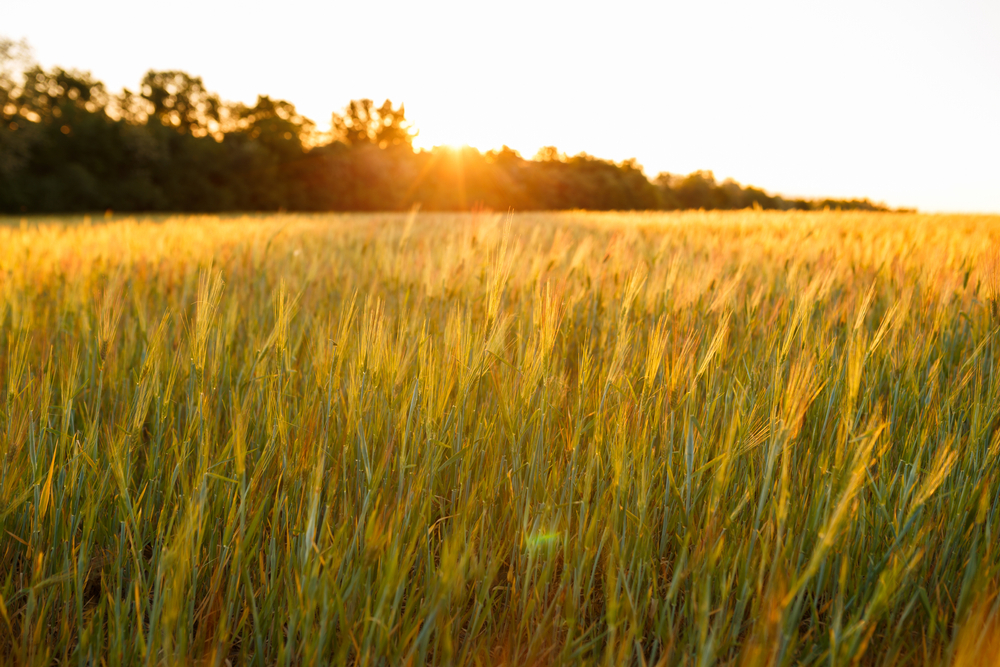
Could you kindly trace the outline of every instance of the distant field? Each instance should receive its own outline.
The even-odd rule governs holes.
[[[996,664],[1000,643],[1000,217],[854,213],[763,213],[718,213],[474,215],[304,215],[6,220],[0,232],[0,664],[480,664]]]

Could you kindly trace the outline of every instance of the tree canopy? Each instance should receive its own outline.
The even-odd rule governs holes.
[[[583,154],[568,156],[549,146],[528,160],[508,147],[483,153],[473,148],[413,150],[414,128],[406,117],[405,106],[359,98],[331,117],[331,132],[324,134],[290,102],[260,95],[253,106],[225,102],[198,77],[181,71],[148,71],[136,90],[112,94],[87,72],[58,68],[44,69],[32,63],[26,43],[0,40],[0,212],[22,213],[112,210],[131,211],[334,210],[405,210],[418,203],[427,210],[463,210],[478,206],[499,209],[673,210],[686,208],[729,209],[756,207],[767,209],[849,208],[883,210],[869,201],[787,199],[727,180],[719,184],[710,170],[681,176],[663,173],[649,179],[635,160],[615,162]]]

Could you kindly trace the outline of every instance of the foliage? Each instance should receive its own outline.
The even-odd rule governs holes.
[[[183,134],[188,133],[197,136],[204,136],[218,126],[222,104],[218,96],[206,89],[200,77],[193,77],[182,71],[149,71],[144,77],[140,86],[141,98],[147,102],[149,119],[154,120]]]
[[[370,99],[353,100],[341,113],[332,115],[332,135],[324,136],[288,102],[261,95],[254,106],[225,103],[198,78],[181,71],[148,71],[136,92],[128,90],[113,96],[88,73],[32,66],[25,47],[6,40],[0,45],[0,212],[24,213],[115,210],[119,211],[376,210],[404,211],[419,203],[425,210],[515,209],[670,210],[683,208],[732,209],[755,207],[771,209],[858,208],[871,211],[885,208],[868,202],[786,200],[730,181],[718,185],[711,172],[697,172],[684,177],[661,174],[651,182],[634,159],[618,163],[582,154],[567,157],[553,147],[543,148],[533,160],[526,160],[508,148],[483,154],[472,148],[413,151],[414,131],[403,108],[386,99],[379,107]]]
[[[988,664],[1000,646],[998,530],[1000,526],[998,325],[1000,219],[858,213],[579,214],[467,215],[448,214],[134,218],[15,221],[0,229],[0,661],[13,664],[610,664]]]
[[[376,108],[370,99],[352,100],[345,109],[343,114],[333,114],[331,123],[334,136],[352,146],[370,144],[383,148],[402,145],[411,146],[415,133],[405,118],[405,106],[394,108],[390,100],[385,100],[381,106]]]

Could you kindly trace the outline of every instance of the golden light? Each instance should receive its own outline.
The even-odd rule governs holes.
[[[229,3],[207,0],[198,3],[199,22],[190,22],[190,12],[162,13],[156,5],[113,0],[6,3],[2,32],[30,40],[41,63],[89,70],[113,91],[135,86],[147,69],[180,69],[199,75],[225,99],[251,103],[259,93],[290,101],[322,129],[330,113],[352,99],[367,97],[406,103],[407,118],[420,132],[414,143],[420,149],[467,144],[483,152],[506,145],[529,157],[541,146],[555,146],[570,155],[582,152],[617,161],[635,156],[651,176],[662,170],[682,174],[701,169],[791,196],[869,197],[897,206],[917,206],[924,210],[1000,211],[1000,128],[994,120],[1000,115],[1000,39],[1000,3],[979,1],[794,3],[789,1],[690,3],[626,0],[609,13],[598,3],[515,1],[501,11],[493,4],[433,0],[422,5],[386,0],[376,49],[367,31],[352,31],[330,41],[329,24],[364,25],[371,21],[366,5],[305,2],[274,17],[256,12],[232,13]],[[338,67],[329,85],[316,85],[345,53],[366,53],[365,67]],[[179,49],[169,35],[185,34],[189,48]],[[92,40],[111,29],[120,40]],[[601,47],[568,50],[568,41]],[[265,33],[275,48],[256,48]],[[494,43],[525,47],[490,48]],[[236,67],[231,53],[242,54]]]

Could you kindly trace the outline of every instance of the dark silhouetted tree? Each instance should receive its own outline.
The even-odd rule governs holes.
[[[394,146],[411,146],[416,133],[406,119],[404,104],[395,109],[390,100],[386,99],[380,107],[375,107],[371,99],[351,100],[342,114],[332,114],[332,129],[336,138],[350,145],[372,144],[382,148]]]
[[[148,104],[148,115],[160,121],[163,125],[175,128],[178,132],[201,136],[214,132],[218,129],[222,105],[218,96],[205,88],[201,77],[193,77],[182,71],[150,71],[143,78],[140,88],[140,95]]]
[[[225,104],[196,77],[180,71],[147,72],[138,90],[113,96],[90,73],[33,65],[26,45],[0,38],[0,211],[17,213],[116,210],[218,211],[239,210],[406,210],[418,202],[427,210],[467,210],[478,206],[502,210],[574,209],[612,210],[702,208],[717,209],[756,207],[778,209],[844,208],[883,210],[867,200],[789,200],[728,180],[719,184],[709,170],[682,176],[661,174],[651,182],[634,159],[617,163],[582,153],[569,157],[549,145],[529,161],[508,147],[483,153],[474,148],[413,150],[414,134],[402,105],[396,107],[387,99],[380,107],[366,99],[352,101],[341,114],[333,114],[333,140],[320,142],[311,122],[289,102],[259,95],[254,105]]]

